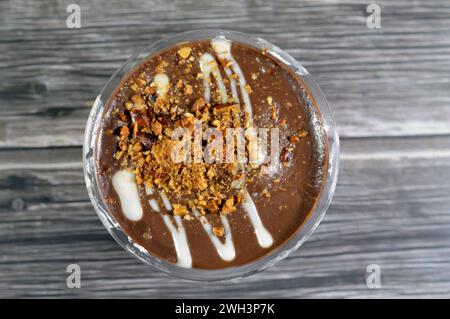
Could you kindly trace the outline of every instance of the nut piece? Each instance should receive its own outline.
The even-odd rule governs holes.
[[[203,110],[207,105],[207,102],[202,98],[198,98],[194,103],[192,107],[192,111],[194,112]]]
[[[158,136],[162,134],[162,131],[163,127],[161,123],[157,121],[156,120],[153,124],[152,122],[152,130],[154,134]]]
[[[189,212],[185,206],[180,204],[173,204],[173,212],[175,216],[183,216],[188,214]]]
[[[262,196],[266,198],[270,198],[271,196],[270,192],[266,189],[264,189],[261,193]]]
[[[183,47],[178,50],[178,52],[179,56],[184,59],[188,58],[191,52],[191,48],[189,47]]]
[[[186,85],[184,89],[184,94],[187,95],[191,95],[193,92],[193,87],[190,85]]]
[[[206,207],[209,211],[213,213],[218,211],[219,209],[218,205],[212,200],[211,200],[207,203]]]
[[[222,213],[227,214],[235,211],[236,209],[236,207],[234,205],[234,199],[235,198],[231,197],[226,200],[222,209]]]
[[[120,133],[121,139],[124,139],[128,137],[130,132],[129,133],[129,128],[126,126],[122,126],[120,130]]]
[[[221,227],[218,227],[214,226],[213,228],[213,232],[215,236],[220,237],[224,235],[224,229],[221,225]]]
[[[296,143],[302,138],[308,135],[309,134],[308,131],[304,130],[301,130],[289,138],[290,142],[294,144]]]
[[[294,135],[290,137],[290,143],[296,143],[301,139],[296,135]]]
[[[280,158],[280,160],[284,163],[288,163],[290,160],[292,156],[292,155],[288,148],[284,148],[281,153]]]

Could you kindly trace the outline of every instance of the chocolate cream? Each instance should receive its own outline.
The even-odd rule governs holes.
[[[125,77],[107,103],[99,129],[96,153],[97,175],[102,194],[109,210],[125,233],[151,254],[182,267],[208,269],[218,269],[246,264],[262,257],[284,244],[299,231],[316,205],[325,181],[328,164],[327,139],[321,123],[321,115],[304,82],[286,66],[264,51],[220,37],[212,40],[185,43],[172,47],[150,57]],[[164,173],[164,167],[157,166],[159,153],[155,149],[176,125],[187,127],[186,121],[193,118],[208,118],[207,122],[220,128],[237,126],[232,120],[221,126],[227,118],[220,117],[215,123],[211,118],[226,109],[244,126],[279,129],[279,163],[270,169],[263,163],[241,165],[240,186],[230,187],[234,175],[219,165],[205,167],[206,184],[202,186],[195,185],[190,188],[189,179],[197,181],[196,173],[185,178],[167,177]],[[210,186],[220,188],[219,197],[211,199]],[[193,164],[186,164],[179,169],[188,172]],[[270,152],[276,152],[268,140]]]

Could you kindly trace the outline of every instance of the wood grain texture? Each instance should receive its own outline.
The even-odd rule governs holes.
[[[158,1],[77,1],[82,11],[82,28],[74,31],[66,28],[66,5],[74,1],[16,1],[0,2],[0,203],[0,297],[310,297],[450,297],[450,4],[446,1],[377,1],[382,7],[382,29],[371,30],[366,27],[366,1],[224,1],[214,0]],[[85,190],[81,161],[81,143],[88,112],[96,96],[113,71],[138,48],[171,34],[198,28],[220,28],[237,30],[261,36],[284,49],[304,64],[322,88],[332,107],[342,138],[341,171],[335,198],[321,226],[301,249],[272,268],[250,278],[211,285],[194,283],[172,278],[150,269],[132,258],[118,246],[106,232],[94,212]],[[66,288],[66,265],[78,263],[82,270],[82,289]],[[373,263],[381,265],[382,289],[368,289],[366,285],[366,266]]]
[[[3,1],[0,5],[2,20],[0,35],[1,68],[4,79],[0,85],[1,106],[0,111],[0,147],[70,146],[81,145],[82,133],[89,109],[102,86],[117,67],[138,48],[174,33],[198,28],[218,28],[233,29],[259,35],[285,49],[307,67],[321,86],[334,110],[343,137],[425,135],[448,134],[450,117],[450,63],[448,57],[450,53],[450,8],[445,0],[411,4],[407,1],[380,2],[383,12],[381,29],[366,28],[366,2],[346,3],[283,1],[243,1],[239,2],[199,0],[175,1],[79,1],[82,12],[82,29],[66,29],[65,2]]]

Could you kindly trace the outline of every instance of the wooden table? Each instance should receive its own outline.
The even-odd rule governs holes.
[[[81,8],[81,29],[68,29],[66,7],[71,1],[14,1],[0,1],[0,297],[368,297],[450,297],[450,4],[447,0],[419,1],[377,1],[381,8],[381,29],[369,29],[366,24],[368,1],[226,1],[220,0],[154,1],[77,1]],[[332,205],[319,228],[301,249],[269,270],[247,279],[216,284],[195,283],[172,278],[147,267],[131,257],[116,244],[102,226],[90,203],[83,180],[81,147],[86,119],[95,97],[114,70],[138,48],[175,33],[198,28],[225,28],[261,36],[281,47],[304,64],[322,88],[334,112],[342,142],[340,178]],[[66,265],[78,263],[82,270],[80,290],[66,287]],[[366,284],[367,268],[372,263],[381,267],[381,288],[371,290]]]

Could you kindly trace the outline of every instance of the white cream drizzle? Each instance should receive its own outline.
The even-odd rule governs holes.
[[[177,265],[181,267],[188,268],[192,268],[192,259],[187,239],[186,233],[181,217],[177,216],[174,216],[174,220],[177,225],[177,227],[174,226],[168,214],[164,214],[162,217],[164,222],[171,233],[174,244],[177,256]]]
[[[234,73],[238,75],[238,78],[241,95],[244,103],[244,109],[249,115],[249,127],[253,126],[253,122],[252,118],[253,112],[250,98],[246,88],[247,83],[244,75],[239,65],[231,53],[231,46],[232,42],[223,36],[218,36],[211,41],[211,44],[219,59],[229,61],[231,62],[231,67]],[[232,76],[232,70],[228,67],[224,66],[225,72],[230,81],[230,86],[233,98],[237,104],[239,102],[239,98],[237,92],[236,83]],[[256,153],[251,156],[253,164],[260,165],[263,163],[265,157],[262,149],[252,149],[251,151]],[[257,145],[256,139],[257,139],[256,131],[247,132],[247,136],[253,145]]]
[[[228,99],[227,95],[226,88],[222,79],[221,73],[220,73],[217,62],[212,55],[208,54],[209,53],[204,53],[200,58],[199,62],[203,77],[204,91],[204,96],[205,100],[209,102],[211,97],[210,84],[210,75],[212,74],[216,81],[218,88],[220,92],[221,98],[222,103],[226,103]]]
[[[222,36],[218,36],[211,41],[211,44],[219,59],[230,61],[232,70],[238,75],[239,80],[240,92],[243,99],[245,110],[250,116],[250,121],[249,126],[253,127],[252,118],[253,113],[252,111],[252,107],[249,95],[245,87],[246,85],[246,81],[243,73],[239,65],[231,53],[231,41]],[[260,218],[253,200],[247,190],[245,190],[245,200],[243,204],[244,209],[246,210],[248,214],[253,227],[254,227],[259,245],[264,248],[270,247],[273,243],[273,239],[271,235],[264,226]],[[254,160],[254,164],[262,164],[265,155],[261,153],[262,149],[252,147],[251,151]],[[247,138],[252,142],[256,142],[257,137],[256,130],[251,129],[247,131]],[[225,72],[230,79],[231,77],[231,72],[228,67],[225,67]],[[233,92],[233,83],[229,83]],[[252,144],[257,146],[257,143]]]
[[[174,226],[168,214],[164,214],[162,217],[164,222],[166,226],[169,230],[171,234],[176,252],[177,258],[177,264],[181,267],[188,268],[192,268],[192,259],[188,243],[185,229],[183,225],[182,220],[179,216],[174,216],[174,220],[177,226],[177,227]],[[164,192],[160,192],[160,196],[166,209],[171,211],[172,206],[167,196]],[[156,212],[160,212],[160,207],[155,199],[151,199],[149,202],[152,209]],[[148,195],[152,195],[155,193],[152,187],[145,185],[146,192]]]
[[[172,210],[172,206],[170,201],[167,196],[162,190],[160,193],[160,196],[163,202],[164,206],[166,210],[170,211]]]
[[[149,204],[153,211],[158,212],[159,214],[160,210],[159,206],[157,202],[154,198],[153,198],[149,200]],[[145,183],[145,189],[147,194],[150,195],[154,195],[154,191],[152,187],[147,184],[149,183]]]
[[[253,227],[254,227],[255,232],[259,245],[264,248],[270,247],[273,243],[273,239],[271,235],[264,226],[260,218],[253,200],[247,190],[245,190],[244,198],[244,202],[242,204],[244,208],[247,212]]]
[[[219,58],[220,59],[226,60],[231,62],[231,67],[234,73],[238,75],[240,89],[244,104],[245,110],[250,116],[251,119],[253,114],[249,95],[245,88],[246,82],[244,75],[240,67],[234,58],[231,53],[231,41],[227,39],[223,36],[219,36],[211,40],[211,44],[214,50]],[[224,68],[227,69],[227,67]]]
[[[154,191],[152,187],[148,185],[150,184],[146,183],[145,184],[145,190],[148,195],[153,195],[154,193]]]
[[[158,73],[160,74],[156,74],[154,78],[154,82],[156,86],[157,90],[157,94],[158,96],[162,96],[166,95],[169,89],[170,84],[169,77],[164,73]]]
[[[143,212],[139,196],[134,174],[126,170],[120,170],[114,174],[112,178],[112,183],[115,190],[119,197],[120,202],[123,213],[128,220],[134,221],[138,221],[143,217]]]
[[[153,210],[158,213],[160,212],[160,209],[158,204],[156,200],[154,199],[150,199],[149,202],[149,204],[152,209]]]
[[[232,94],[233,100],[235,103],[239,103],[239,96],[237,91],[236,82],[234,78],[232,76],[232,72],[229,67],[224,67],[225,74],[226,74],[229,81]]]
[[[213,232],[212,227],[205,217],[200,215],[200,213],[196,210],[194,210],[194,214],[199,220],[210,239],[217,251],[219,255],[222,259],[226,261],[230,261],[234,260],[236,253],[232,237],[232,233],[227,217],[221,214],[221,221],[224,228],[225,237],[225,241],[226,242],[222,243],[217,236],[215,236]]]

